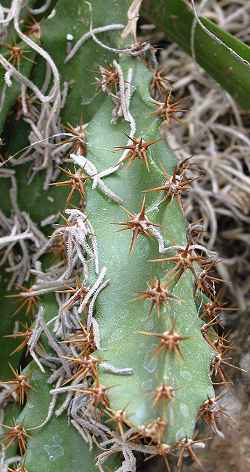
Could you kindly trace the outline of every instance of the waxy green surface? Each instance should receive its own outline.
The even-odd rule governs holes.
[[[185,436],[192,436],[197,412],[201,403],[214,393],[209,375],[209,367],[213,354],[202,337],[196,307],[193,298],[193,286],[191,274],[185,273],[172,292],[180,299],[180,303],[173,301],[163,310],[159,320],[155,311],[148,317],[149,306],[147,302],[133,301],[137,292],[146,290],[148,282],[156,276],[163,277],[164,266],[148,261],[159,257],[157,241],[153,238],[139,237],[134,253],[129,256],[129,247],[132,234],[128,231],[119,232],[119,227],[114,224],[127,220],[127,214],[115,203],[111,202],[95,191],[90,191],[88,195],[87,211],[97,236],[101,265],[107,267],[107,277],[111,281],[99,296],[97,302],[97,318],[100,324],[101,340],[101,357],[117,368],[134,368],[134,374],[130,376],[112,375],[101,371],[100,375],[101,383],[111,388],[108,394],[111,402],[111,407],[117,410],[125,408],[132,423],[139,426],[155,420],[161,415],[168,421],[168,430],[164,440],[171,443]],[[159,185],[162,181],[160,162],[170,173],[175,165],[175,157],[165,143],[159,142],[151,147],[149,173],[142,161],[137,161],[130,166],[125,165],[115,174],[105,179],[105,183],[124,200],[123,206],[136,213],[140,209],[144,190]],[[112,151],[114,146],[126,144],[126,137],[122,134],[126,129],[123,122],[113,126],[110,122],[111,106],[108,98],[88,126],[88,157],[101,171],[116,162],[118,158]],[[142,63],[132,60],[128,62],[134,71],[134,83],[136,90],[132,99],[131,110],[137,124],[136,137],[142,137],[146,141],[159,138],[159,122],[152,117],[153,106],[147,92],[151,75]],[[177,203],[173,200],[170,204],[162,203],[157,210],[148,211],[147,215],[151,221],[161,225],[161,231],[166,241],[172,244],[186,245],[184,216]],[[171,355],[152,357],[152,351],[158,345],[155,338],[141,335],[139,331],[163,332],[171,328],[171,322],[175,318],[178,333],[191,338],[182,342],[183,359]],[[154,408],[152,396],[156,388],[164,382],[177,389],[175,399],[171,401],[167,407]],[[158,198],[156,193],[147,194],[147,208]]]
[[[17,421],[23,424],[29,435],[28,445],[24,463],[29,472],[56,472],[60,471],[81,472],[94,472],[98,470],[95,464],[96,449],[94,449],[90,452],[88,446],[75,429],[68,421],[66,413],[59,417],[53,416],[49,423],[39,430],[31,430],[41,424],[47,416],[51,396],[49,392],[51,387],[47,382],[47,374],[43,374],[33,362],[27,367],[26,372],[29,377],[32,388],[28,396],[28,400]]]
[[[198,24],[196,25],[194,38],[195,60],[212,77],[234,98],[243,109],[249,109],[250,105],[250,47],[231,34],[225,31],[207,18],[201,17],[201,23],[221,41],[219,42],[207,32]],[[151,0],[149,8],[142,9],[142,12],[148,20],[164,31],[169,39],[177,43],[188,54],[192,55],[191,41],[193,24],[195,21],[195,16],[192,10],[185,0]],[[196,4],[197,11],[199,8]]]
[[[112,408],[121,409],[127,406],[127,413],[132,423],[138,426],[148,423],[162,415],[168,422],[167,436],[163,440],[173,444],[178,438],[192,435],[196,416],[199,406],[213,391],[209,373],[209,365],[213,354],[200,334],[200,323],[192,296],[193,287],[190,273],[182,277],[173,293],[180,298],[180,303],[173,302],[163,310],[158,321],[155,311],[148,317],[149,304],[138,301],[132,301],[138,291],[146,290],[148,282],[157,276],[162,278],[165,273],[164,266],[148,261],[159,256],[158,244],[154,238],[139,237],[134,253],[129,255],[130,231],[119,232],[116,224],[127,219],[126,213],[115,203],[88,187],[87,213],[96,233],[101,266],[106,266],[109,285],[99,296],[96,305],[96,316],[100,324],[101,336],[101,357],[115,367],[134,369],[134,375],[124,377],[100,372],[101,383],[110,387],[109,396]],[[88,68],[95,57],[96,66],[110,63],[111,56],[91,42],[67,65],[62,64],[65,57],[66,33],[72,33],[77,7],[81,8],[85,19],[77,20],[76,39],[89,28],[89,11],[84,2],[57,1],[55,14],[44,27],[43,42],[57,62],[64,80],[72,76],[75,81],[71,88],[62,119],[78,125],[82,114],[85,122],[92,117],[87,132],[88,157],[101,171],[119,159],[120,153],[113,153],[114,146],[125,145],[127,141],[124,132],[129,133],[129,125],[120,119],[116,125],[111,124],[112,103],[110,98],[97,96],[92,81],[94,73],[88,74]],[[33,433],[29,441],[25,464],[30,472],[56,472],[61,469],[67,471],[94,471],[94,456],[90,456],[80,436],[68,425],[66,416],[52,419],[41,431]],[[105,183],[123,198],[125,207],[136,213],[141,207],[144,190],[159,185],[162,181],[160,162],[171,172],[176,164],[175,157],[163,141],[153,145],[149,152],[150,169],[149,173],[142,162],[137,161],[129,167],[123,166],[119,172],[105,179]],[[141,61],[134,59],[121,61],[126,76],[127,67],[132,67],[134,72],[133,83],[136,89],[131,102],[131,111],[136,120],[137,128],[136,135],[148,140],[159,138],[159,121],[151,114],[155,108],[149,96],[148,89],[151,76]],[[31,369],[34,388],[20,418],[27,427],[37,426],[47,416],[49,400],[49,387],[46,383],[46,378],[32,365]],[[150,220],[161,225],[161,231],[168,244],[185,244],[185,225],[183,216],[177,204],[174,200],[168,207],[163,203],[158,208],[147,213]],[[182,346],[183,359],[171,356],[152,358],[152,351],[156,346],[155,339],[138,334],[141,330],[161,332],[171,327],[172,318],[176,319],[176,328],[181,334],[191,336]],[[42,176],[39,176],[24,192],[20,189],[21,208],[31,208],[31,215],[36,221],[58,209],[63,210],[64,202],[61,191],[50,190],[57,196],[52,206],[47,205],[43,199]],[[126,22],[127,2],[108,1],[104,4],[101,0],[97,0],[93,3],[94,27],[111,22]],[[164,381],[177,389],[175,398],[164,410],[152,407],[154,389]],[[42,301],[51,319],[55,314],[55,307],[50,297],[43,297]],[[156,200],[158,194],[147,194],[146,205],[148,209]],[[105,41],[111,41],[116,33],[101,37]],[[17,182],[25,182],[24,171]],[[37,450],[42,456],[37,460]],[[24,196],[27,190],[29,198]]]

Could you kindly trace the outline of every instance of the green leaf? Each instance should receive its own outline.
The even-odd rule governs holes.
[[[201,17],[201,23],[221,41],[217,42],[216,38],[210,36],[198,23],[196,26],[194,40],[195,60],[227,91],[232,95],[242,108],[247,109],[250,107],[250,48],[232,35],[224,31],[209,19]],[[159,28],[166,32],[167,36],[173,41],[177,43],[186,53],[191,54],[191,39],[192,27],[195,20],[195,17],[193,12],[184,0],[157,0],[150,2],[150,9],[144,9],[145,16]]]

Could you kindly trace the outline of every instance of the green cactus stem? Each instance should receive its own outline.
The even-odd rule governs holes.
[[[203,325],[212,318],[196,307],[195,287],[206,264],[215,262],[208,251],[197,243],[188,229],[182,209],[182,194],[192,184],[188,175],[189,159],[179,164],[161,135],[161,123],[168,127],[180,112],[171,106],[171,93],[164,89],[163,102],[156,101],[149,93],[156,66],[154,54],[149,44],[121,38],[113,24],[125,24],[128,2],[114,0],[85,2],[58,0],[55,12],[43,22],[41,43],[43,50],[29,77],[40,86],[44,60],[52,68],[47,90],[40,93],[54,96],[47,104],[42,100],[17,127],[14,146],[18,152],[24,128],[30,125],[28,141],[36,141],[18,159],[27,159],[23,166],[10,166],[19,163],[9,160],[8,170],[15,169],[15,174],[4,176],[12,182],[12,190],[5,203],[4,212],[12,204],[7,219],[0,215],[6,226],[1,229],[4,238],[9,236],[7,229],[13,224],[19,237],[18,245],[10,247],[15,265],[13,284],[24,274],[25,287],[19,287],[17,296],[27,309],[27,329],[15,325],[11,337],[25,349],[14,383],[0,384],[3,394],[2,403],[4,407],[12,400],[19,400],[22,410],[15,419],[20,434],[11,441],[17,448],[9,455],[20,454],[19,464],[31,472],[80,470],[89,472],[115,466],[117,470],[136,470],[137,452],[140,456],[166,455],[167,459],[179,452],[177,467],[181,467],[185,449],[189,452],[194,444],[192,437],[201,406],[214,395],[210,369],[216,359],[218,335],[207,333]],[[71,61],[65,59],[70,34],[76,39],[90,31],[85,44],[74,54]],[[17,376],[25,374],[29,385],[21,395]],[[63,80],[72,81],[66,98],[61,89]],[[4,443],[8,442],[9,420],[7,415],[6,432],[2,433]],[[100,33],[95,28],[108,25],[110,32]],[[30,185],[26,186],[28,169],[33,172]],[[4,132],[6,137],[12,131],[8,122]],[[30,239],[24,246],[19,243],[28,235]],[[96,77],[98,93],[91,82]],[[33,308],[35,316],[28,318]],[[201,286],[208,295],[205,283]],[[7,185],[0,190],[7,193]]]

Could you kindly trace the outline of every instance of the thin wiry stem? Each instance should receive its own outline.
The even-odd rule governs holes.
[[[101,33],[109,31],[118,31],[124,28],[124,24],[109,24],[111,25],[107,25],[100,27],[92,29],[92,32],[87,32],[82,36],[80,38],[76,43],[69,53],[66,57],[64,62],[67,63],[72,59],[81,47],[88,39],[92,38],[92,34],[94,33],[95,35]]]
[[[91,298],[100,287],[101,286],[103,285],[103,281],[105,277],[107,270],[106,266],[105,268],[104,266],[101,270],[99,275],[96,281],[93,286],[89,289],[87,293],[79,307],[78,310],[79,314],[80,312],[81,314],[85,307],[88,303]],[[105,286],[107,285],[106,283]]]
[[[250,69],[250,64],[247,60],[242,58],[237,52],[225,43],[217,36],[206,27],[202,22],[200,18],[196,8],[195,1],[191,0],[195,16],[196,21],[199,25],[206,33],[210,38],[214,40],[228,51],[240,62],[246,64]]]
[[[109,284],[109,280],[108,280],[106,281],[105,281],[98,287],[93,295],[91,300],[89,304],[88,313],[87,324],[87,328],[89,328],[92,326],[93,320],[93,316],[94,306],[100,292]]]
[[[146,43],[142,44],[138,49],[138,45],[131,46],[130,48],[126,48],[122,49],[114,48],[107,45],[100,41],[95,35],[93,27],[92,10],[92,4],[86,1],[86,5],[87,3],[90,11],[90,31],[92,39],[101,47],[109,51],[120,54],[127,54],[133,56],[138,56],[142,55],[151,48],[150,44]]]
[[[62,383],[62,378],[59,378],[57,382],[55,391],[52,395],[52,399],[51,400],[48,408],[48,412],[47,416],[42,422],[42,423],[37,426],[28,429],[31,431],[34,431],[42,429],[50,420],[53,417],[56,405],[58,395],[56,389],[59,388]]]
[[[85,170],[86,174],[93,179],[94,185],[106,196],[117,203],[121,203],[123,202],[122,198],[117,195],[102,182],[101,178],[98,177],[98,173],[96,168],[93,163],[89,161],[86,157],[74,154],[70,154],[70,156],[74,163],[78,165]]]
[[[26,35],[20,30],[19,25],[21,8],[23,8],[20,1],[14,19],[14,27],[18,35],[30,48],[36,52],[42,57],[43,57],[46,62],[50,67],[53,75],[53,84],[50,93],[47,97],[43,97],[42,102],[47,102],[53,100],[56,96],[60,95],[60,77],[58,69],[55,63],[47,51],[34,42],[30,37]]]
[[[32,15],[39,15],[45,13],[47,11],[51,4],[51,0],[46,0],[44,4],[39,8],[34,9],[30,8],[29,7],[29,11],[30,11]]]

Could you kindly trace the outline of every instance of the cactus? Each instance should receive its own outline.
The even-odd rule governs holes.
[[[31,162],[12,168],[13,158],[9,159],[5,177],[12,179],[12,213],[2,217],[2,245],[7,244],[5,231],[13,223],[19,236],[9,249],[21,252],[26,262],[24,278],[30,282],[15,295],[29,315],[35,314],[28,325],[7,333],[16,343],[14,350],[26,349],[29,355],[22,359],[23,370],[19,370],[20,355],[12,363],[12,381],[2,379],[1,405],[5,410],[2,459],[5,469],[34,472],[66,470],[79,471],[103,470],[103,464],[118,470],[120,465],[136,471],[136,454],[163,456],[169,465],[177,454],[177,468],[181,468],[186,451],[199,463],[194,450],[197,442],[192,438],[198,415],[207,420],[214,430],[217,426],[207,401],[215,402],[210,370],[211,363],[216,374],[223,378],[220,339],[212,327],[219,303],[214,294],[214,279],[208,271],[216,261],[195,239],[196,226],[188,227],[182,209],[182,194],[191,184],[188,174],[189,158],[178,165],[175,156],[160,135],[160,123],[171,124],[179,107],[173,102],[166,83],[159,82],[154,54],[150,45],[123,38],[119,32],[112,32],[113,48],[106,49],[111,33],[102,34],[100,41],[91,28],[103,25],[104,15],[110,30],[121,29],[120,23],[125,24],[129,2],[111,0],[86,2],[58,0],[54,16],[42,20],[41,47],[48,52],[43,56],[59,72],[61,80],[74,81],[62,111],[57,88],[49,104],[35,108],[47,118],[41,126],[43,139],[29,138],[37,143],[27,147]],[[90,40],[64,65],[66,38],[81,15],[84,25],[76,25],[76,35],[91,31]],[[43,67],[38,49],[36,62],[29,74],[32,83],[40,84]],[[6,154],[19,150],[24,126],[21,122],[16,129],[17,138],[14,148],[6,144]],[[11,329],[9,315],[14,302],[5,298],[7,330]],[[35,165],[37,174],[26,187],[27,169]],[[32,126],[34,107],[24,113],[24,121]],[[55,228],[50,223],[59,210],[63,216]],[[211,296],[212,302],[199,302],[201,292]],[[152,83],[158,86],[157,100],[151,96]],[[95,62],[99,93],[94,92]],[[17,400],[14,425],[11,400]],[[20,283],[22,272],[18,270],[13,281]],[[6,138],[12,129],[7,121],[4,131]],[[21,240],[30,252],[28,260]],[[62,132],[62,123],[72,123]],[[12,348],[6,348],[5,363]],[[27,320],[22,310],[19,320]],[[56,145],[50,135],[60,139]],[[16,181],[18,188],[17,196],[13,189]],[[4,347],[10,341],[4,338]]]

